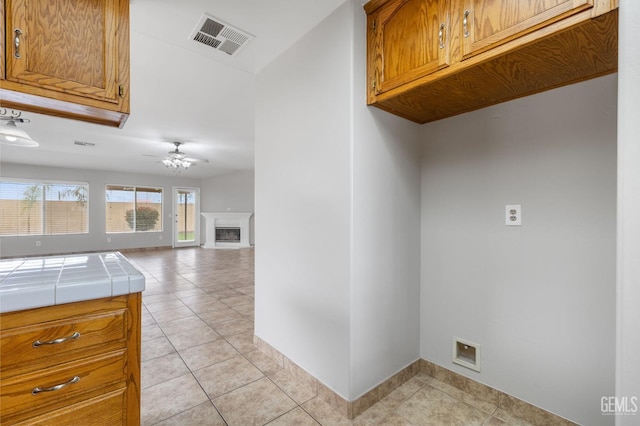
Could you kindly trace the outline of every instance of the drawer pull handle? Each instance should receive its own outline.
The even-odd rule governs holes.
[[[39,340],[34,341],[32,345],[33,347],[37,347],[45,345],[51,345],[58,344],[62,343],[71,339],[77,339],[81,336],[79,332],[74,332],[71,336],[60,338],[54,340],[42,342]]]
[[[32,390],[32,395],[36,395],[43,392],[50,392],[59,390],[71,384],[73,384],[79,382],[80,378],[78,376],[74,376],[73,378],[66,382],[47,388],[43,388],[37,387]]]

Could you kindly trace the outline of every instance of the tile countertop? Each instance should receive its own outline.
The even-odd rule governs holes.
[[[82,254],[8,259],[0,260],[0,313],[121,295],[143,291],[145,287],[145,277],[119,252]]]

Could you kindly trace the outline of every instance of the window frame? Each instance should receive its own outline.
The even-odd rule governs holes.
[[[41,232],[35,233],[30,233],[0,234],[0,237],[40,237],[44,236],[48,237],[76,235],[88,235],[90,232],[90,186],[89,182],[83,181],[72,181],[48,179],[28,178],[17,178],[4,176],[0,178],[0,184],[10,183],[23,184],[27,184],[30,186],[39,186],[42,192],[42,196],[40,210],[40,222]],[[85,189],[84,210],[84,220],[86,224],[86,231],[82,232],[60,232],[52,233],[47,231],[46,186],[56,186],[54,185],[83,187]]]
[[[105,184],[105,233],[110,235],[117,234],[121,234],[125,235],[130,234],[159,233],[164,233],[164,228],[163,215],[165,199],[165,192],[164,187],[159,187],[148,185],[136,185],[114,184]],[[160,194],[160,202],[158,203],[160,206],[159,216],[156,223],[159,223],[159,229],[143,230],[139,230],[135,229],[130,231],[109,231],[109,203],[113,202],[107,199],[110,190],[111,191],[118,190],[119,187],[123,190],[129,189],[133,190],[134,220],[133,219],[134,226],[138,224],[135,218],[135,213],[138,207],[138,198],[137,200],[138,189],[146,189],[158,191],[156,192]]]

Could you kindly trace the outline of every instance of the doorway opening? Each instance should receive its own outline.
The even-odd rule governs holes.
[[[174,220],[173,229],[173,247],[200,246],[200,219],[199,188],[174,188],[173,195],[173,216]]]

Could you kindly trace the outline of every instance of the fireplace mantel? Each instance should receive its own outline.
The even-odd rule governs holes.
[[[235,248],[250,247],[250,219],[253,213],[223,212],[204,212],[200,214],[206,219],[206,239],[203,248]],[[226,241],[216,241],[216,227],[221,228],[240,228],[240,241],[236,242]]]

